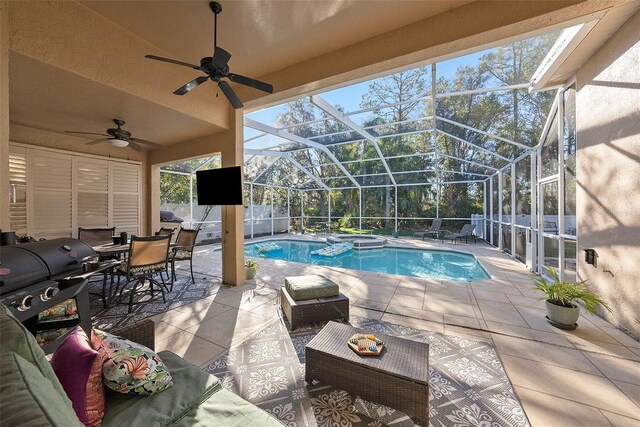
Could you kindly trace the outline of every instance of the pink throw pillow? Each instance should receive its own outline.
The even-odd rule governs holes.
[[[79,419],[85,426],[99,427],[104,416],[105,406],[105,393],[102,378],[102,359],[97,351],[91,348],[90,341],[82,328],[78,326],[64,341],[54,354],[51,360],[52,367],[70,400]]]

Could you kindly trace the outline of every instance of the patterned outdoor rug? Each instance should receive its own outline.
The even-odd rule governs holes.
[[[384,425],[413,426],[412,420],[406,415],[388,407],[365,401],[354,395],[325,384],[306,385],[304,379],[304,346],[321,330],[321,326],[300,328],[290,333],[281,321],[276,321],[205,368],[220,378],[225,387],[267,411],[287,426],[380,426]],[[430,425],[435,427],[500,426],[529,426],[528,421],[507,377],[494,347],[486,342],[470,340],[359,317],[350,316],[351,325],[373,332],[397,336],[430,343]]]
[[[128,305],[124,303],[116,304],[111,304],[107,310],[103,309],[100,293],[102,289],[102,281],[89,282],[91,313],[93,321],[93,327],[106,331],[133,323],[143,319],[202,299],[214,294],[222,287],[220,280],[210,279],[204,280],[196,276],[195,285],[191,281],[191,276],[177,273],[177,279],[174,283],[172,292],[165,294],[166,304],[158,292],[153,301],[144,304],[134,305],[131,313],[128,313]],[[151,294],[146,293],[135,296],[134,301],[149,300]]]

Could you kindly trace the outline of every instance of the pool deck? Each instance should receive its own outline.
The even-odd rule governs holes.
[[[474,254],[493,278],[465,283],[376,273],[266,259],[259,259],[260,269],[255,279],[240,287],[232,288],[220,285],[221,267],[220,252],[213,252],[214,246],[202,246],[195,249],[194,268],[198,280],[207,280],[217,287],[217,293],[209,298],[155,316],[157,348],[171,350],[197,365],[203,366],[216,359],[229,348],[243,341],[279,316],[276,305],[277,291],[284,283],[285,275],[322,274],[339,284],[341,291],[350,298],[351,314],[451,335],[492,342],[498,351],[506,371],[533,426],[637,426],[640,422],[640,342],[628,336],[603,319],[582,310],[577,329],[568,332],[553,327],[545,321],[544,303],[538,299],[541,294],[532,289],[533,274],[523,265],[484,242],[458,243],[389,238],[389,244],[415,248],[455,250]],[[270,240],[277,238],[316,239],[324,235],[279,235],[251,241]],[[189,269],[184,263],[177,268]]]

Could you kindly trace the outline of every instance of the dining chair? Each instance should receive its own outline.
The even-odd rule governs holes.
[[[172,247],[169,255],[169,259],[171,263],[171,275],[172,273],[171,290],[173,286],[173,282],[176,280],[175,265],[175,261],[189,261],[190,265],[190,270],[192,281],[192,283],[195,283],[193,272],[193,251],[199,230],[197,229],[194,230],[181,228],[177,236],[176,245]]]
[[[78,239],[92,246],[96,246],[102,244],[112,242],[112,239],[115,234],[116,227],[104,228],[87,228],[79,227],[78,232]]]
[[[165,235],[169,235],[173,237],[175,230],[176,229],[165,227],[161,227],[159,231],[154,234],[163,236]]]
[[[122,300],[123,293],[129,283],[134,283],[129,292],[128,312],[130,313],[134,304],[147,302],[149,300],[144,301],[134,302],[134,298],[137,292],[144,292],[149,291],[153,299],[156,286],[161,294],[164,302],[166,302],[165,293],[170,291],[162,275],[163,272],[167,272],[169,247],[171,235],[162,236],[140,237],[133,235],[131,238],[128,259],[117,269],[118,279],[115,294],[120,290],[119,299]],[[120,289],[120,277],[126,277],[126,281]],[[156,274],[160,275],[162,284],[154,278]],[[148,287],[144,290],[144,286],[148,281]]]

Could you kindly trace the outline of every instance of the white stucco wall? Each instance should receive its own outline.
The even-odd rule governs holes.
[[[636,12],[580,69],[577,74],[577,103],[576,110],[578,135],[577,178],[578,243],[580,249],[593,248],[597,254],[597,262],[594,266],[585,264],[582,250],[578,255],[578,274],[611,305],[613,314],[602,311],[601,315],[618,327],[637,337],[640,337],[640,12]]]

